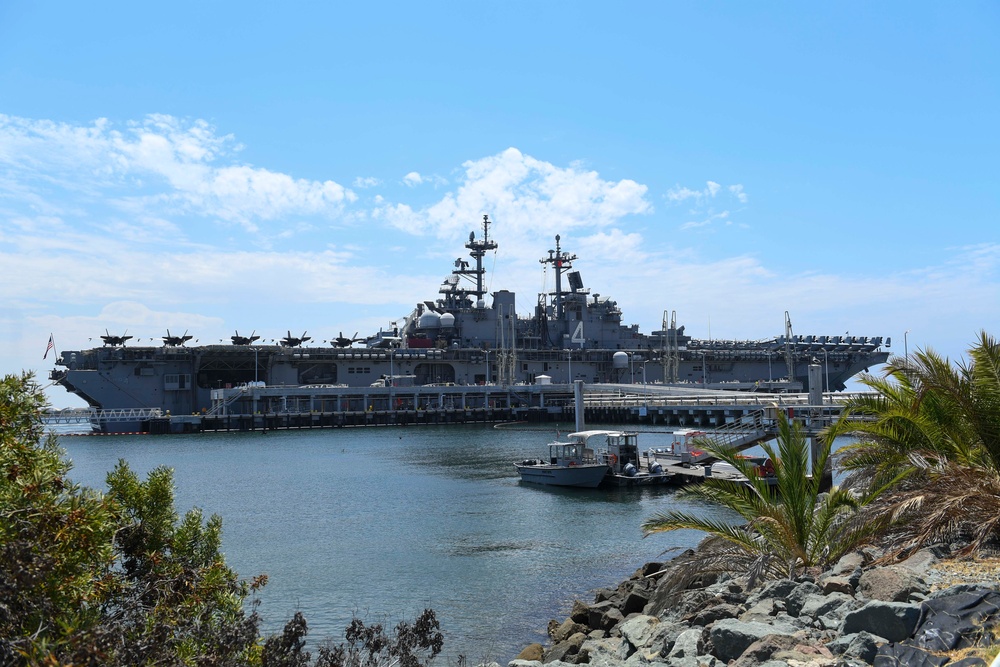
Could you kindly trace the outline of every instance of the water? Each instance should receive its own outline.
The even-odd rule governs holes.
[[[520,483],[511,461],[542,455],[554,431],[497,429],[486,426],[448,426],[163,436],[65,437],[61,441],[73,462],[72,480],[102,490],[106,474],[123,457],[140,476],[160,465],[175,469],[176,505],[181,513],[195,506],[223,517],[223,547],[228,564],[246,578],[266,572],[270,580],[260,596],[265,632],[277,632],[297,610],[306,616],[314,642],[329,636],[338,640],[353,615],[390,625],[434,608],[445,634],[445,657],[507,661],[530,642],[544,642],[548,620],[565,618],[575,598],[590,602],[594,588],[616,585],[645,562],[664,559],[665,549],[694,546],[701,537],[692,530],[642,537],[639,525],[648,515],[670,506],[721,516],[723,510],[679,500],[674,489],[602,490],[557,489]],[[665,445],[667,435],[644,433],[639,437],[642,448]]]

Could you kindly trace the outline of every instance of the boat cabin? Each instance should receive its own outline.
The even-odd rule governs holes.
[[[597,430],[589,430],[569,434],[570,440],[581,443],[590,459],[607,463],[614,474],[634,474],[640,467],[639,451],[637,441],[638,433],[632,432]],[[560,443],[553,443],[554,447]],[[632,465],[631,472],[628,467]]]
[[[549,461],[551,465],[567,466],[571,466],[583,464],[591,464],[597,462],[593,448],[587,447],[586,441],[568,443],[556,442],[549,444]]]

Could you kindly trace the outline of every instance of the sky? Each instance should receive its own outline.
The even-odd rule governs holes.
[[[696,338],[760,339],[783,334],[786,310],[796,334],[891,337],[894,354],[928,348],[959,361],[982,330],[1000,336],[1000,39],[1000,4],[993,2],[526,2],[330,3],[308,2],[40,3],[4,0],[0,16],[0,374],[34,370],[44,381],[55,364],[43,355],[51,333],[58,351],[94,347],[105,330],[159,346],[163,334],[189,332],[201,345],[254,331],[267,339],[305,331],[319,343],[339,335],[371,334],[433,298],[486,213],[499,250],[487,257],[488,288],[516,291],[518,312],[527,315],[554,279],[539,262],[560,237],[588,289],[618,301],[626,323],[657,331],[669,312]],[[46,392],[57,407],[82,404],[57,387]]]

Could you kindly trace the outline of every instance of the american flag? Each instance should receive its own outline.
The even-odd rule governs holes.
[[[43,356],[43,360],[46,359],[49,352],[52,351],[54,352],[54,341],[53,334],[50,333],[50,337],[48,343],[46,347],[45,353]]]

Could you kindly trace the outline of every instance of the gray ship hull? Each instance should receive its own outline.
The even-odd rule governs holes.
[[[691,338],[665,316],[663,330],[645,334],[635,325],[624,325],[617,303],[584,289],[579,273],[570,271],[574,257],[557,248],[541,261],[555,268],[556,290],[539,296],[530,315],[518,315],[514,293],[502,290],[488,295],[484,289],[483,255],[497,246],[489,237],[489,222],[484,219],[482,240],[471,237],[466,245],[476,266],[462,261],[441,286],[438,300],[422,302],[388,331],[379,331],[355,347],[355,339],[331,347],[278,345],[239,344],[194,346],[126,347],[125,343],[62,353],[50,378],[99,409],[156,408],[173,415],[201,414],[212,407],[211,391],[257,382],[282,386],[332,385],[362,387],[397,384],[509,385],[542,383],[567,384],[579,379],[586,383],[657,384],[767,391],[801,391],[807,386],[807,365],[817,362],[824,367],[824,390],[841,390],[852,376],[888,360],[880,338],[793,335],[787,317],[785,335],[758,341],[708,341]],[[128,430],[136,425],[106,425],[108,429]]]

